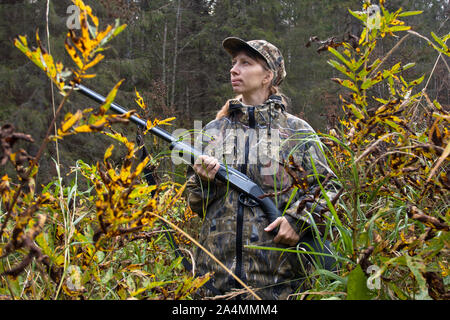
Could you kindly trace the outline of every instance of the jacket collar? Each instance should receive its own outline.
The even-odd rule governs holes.
[[[254,107],[254,112],[255,122],[258,126],[263,127],[271,124],[272,120],[277,119],[281,113],[285,112],[285,107],[282,101],[280,96],[276,95],[271,95],[262,105],[252,106],[248,105],[244,105],[241,100],[231,100],[229,105],[230,115],[233,116],[239,116],[237,119],[244,124],[249,125],[249,110]]]

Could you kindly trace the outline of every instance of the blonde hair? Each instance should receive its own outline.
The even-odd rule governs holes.
[[[235,98],[227,100],[226,102],[218,112],[216,115],[216,120],[226,117],[230,116],[230,109],[229,111],[230,102],[234,100],[239,100],[242,98],[242,94],[235,97]],[[269,89],[269,95],[267,98],[272,95],[276,95],[281,96],[282,102],[286,107],[287,107],[289,103],[288,99],[281,91],[278,86],[271,86]]]

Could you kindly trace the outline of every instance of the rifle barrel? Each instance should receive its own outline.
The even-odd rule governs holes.
[[[261,199],[260,196],[264,195],[263,190],[247,176],[241,172],[233,168],[220,163],[220,168],[216,174],[216,179],[229,184],[235,189],[242,193],[244,193],[259,203],[267,215],[270,222],[272,222],[281,215],[274,203],[268,198]],[[156,126],[148,130],[153,134],[163,139],[171,144],[170,148],[181,153],[190,155],[190,160],[191,164],[194,164],[196,158],[202,154],[202,153],[191,146],[180,141],[168,132]],[[94,91],[78,83],[75,88],[84,95],[101,104],[105,104],[106,98]],[[124,114],[128,112],[128,110],[113,102],[110,106],[110,109],[119,114]],[[147,128],[147,122],[137,116],[132,115],[129,119],[143,128]]]

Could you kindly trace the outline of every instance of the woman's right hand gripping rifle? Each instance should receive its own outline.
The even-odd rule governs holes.
[[[216,158],[206,155],[200,155],[196,160],[193,166],[193,170],[198,174],[201,179],[206,181],[208,180],[212,180],[214,179],[216,174],[220,168],[220,164],[218,160]]]

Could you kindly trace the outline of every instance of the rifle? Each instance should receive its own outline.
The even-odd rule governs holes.
[[[214,178],[227,183],[234,189],[256,202],[261,208],[266,215],[270,224],[282,215],[272,200],[268,197],[261,198],[265,193],[260,186],[251,180],[248,176],[233,168],[220,163],[220,167]],[[335,265],[337,260],[329,256],[331,252],[329,240],[324,242],[323,247],[313,236],[311,232],[308,232],[302,236],[300,247],[308,251],[312,250],[321,253],[327,254],[318,257],[326,270],[335,271],[336,269]],[[193,165],[196,159],[203,154],[191,146],[179,140],[163,129],[156,126],[148,130],[153,134],[170,143],[170,149],[181,153],[190,155],[190,161]],[[107,101],[105,97],[90,89],[80,84],[75,84],[75,89],[84,95],[101,104]],[[143,129],[147,129],[147,122],[137,116],[133,115],[129,119]],[[122,115],[129,111],[114,102],[109,106],[113,111]],[[279,229],[275,229],[271,233],[275,235]],[[307,253],[308,260],[314,259]]]
[[[256,201],[267,216],[269,223],[271,223],[281,215],[278,209],[270,198],[266,197],[262,199],[261,198],[265,193],[260,187],[247,176],[234,168],[220,164],[220,168],[216,174],[215,178],[225,183],[229,183],[230,187],[236,190],[255,201]],[[148,130],[153,134],[170,143],[170,149],[180,153],[190,155],[190,161],[193,165],[196,159],[203,154],[191,146],[179,140],[163,129],[156,126]],[[76,84],[75,87],[79,92],[88,97],[101,104],[105,102],[106,98],[81,84]],[[137,116],[133,115],[128,119],[144,129],[147,129],[147,122]],[[113,102],[109,108],[119,114],[126,114],[128,110]]]

